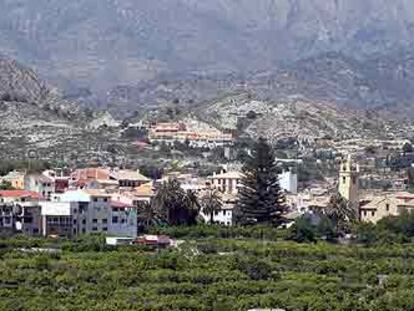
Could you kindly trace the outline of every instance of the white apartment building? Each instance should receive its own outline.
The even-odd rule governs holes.
[[[44,227],[43,234],[48,235],[52,234],[69,236],[81,234],[96,233],[104,233],[110,235],[116,235],[137,237],[137,224],[136,209],[132,206],[118,202],[113,202],[110,195],[102,191],[88,189],[90,190],[81,190],[69,191],[59,196],[55,196],[53,202],[46,202],[42,204],[42,214]],[[71,226],[72,230],[68,230]]]

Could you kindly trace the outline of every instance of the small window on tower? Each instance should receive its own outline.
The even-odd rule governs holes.
[[[386,207],[386,211],[389,212],[390,208],[390,206],[387,202]]]
[[[342,177],[342,181],[344,185],[346,182],[346,177]]]

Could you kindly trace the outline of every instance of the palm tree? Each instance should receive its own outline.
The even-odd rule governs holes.
[[[338,235],[339,234],[349,230],[349,224],[357,220],[357,209],[348,201],[338,193],[336,193],[331,197],[327,207],[325,211],[326,216],[332,220],[336,225]]]
[[[221,195],[219,191],[215,189],[210,189],[205,192],[201,198],[201,201],[202,211],[205,215],[209,215],[210,217],[210,224],[214,224],[214,213],[220,211],[222,208],[222,200]]]
[[[191,224],[196,224],[196,220],[201,208],[199,200],[197,194],[193,191],[189,191],[188,190],[184,198],[184,206],[188,213],[188,224],[193,225]]]
[[[172,222],[171,215],[172,211],[178,206],[181,205],[182,197],[184,194],[179,184],[176,180],[170,180],[160,185],[157,191],[153,200],[154,207],[157,213],[162,219],[168,223]]]
[[[193,192],[186,193],[181,187],[180,183],[176,180],[170,180],[160,186],[153,200],[154,207],[156,211],[167,223],[171,225],[194,224],[199,210],[199,205],[197,197]]]
[[[155,225],[159,223],[160,222],[160,218],[156,211],[154,207],[150,202],[146,201],[142,201],[138,203],[137,209],[137,213],[138,225],[146,231],[153,225]]]

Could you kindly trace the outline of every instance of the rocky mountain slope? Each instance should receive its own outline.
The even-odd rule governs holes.
[[[137,83],[142,86],[142,81],[158,81],[165,76],[182,74],[188,77],[189,73],[208,76],[231,72],[246,73],[268,70],[278,73],[285,65],[332,51],[342,53],[352,60],[364,60],[364,64],[373,61],[372,66],[382,68],[382,64],[376,63],[376,54],[388,55],[389,63],[385,63],[385,70],[395,70],[394,64],[405,63],[405,58],[395,53],[401,50],[411,50],[414,40],[411,34],[414,26],[414,2],[407,0],[267,0],[211,0],[202,2],[195,0],[74,0],[70,1],[54,0],[0,0],[0,51],[36,67],[42,75],[65,89],[70,98],[81,97],[89,104],[93,102],[121,102],[125,98],[107,96]],[[399,79],[394,79],[384,94],[378,94],[376,88],[366,90],[366,84],[377,83],[374,77],[363,70],[361,88],[348,100],[365,105],[373,103],[383,104],[400,100],[401,85]],[[350,94],[346,89],[342,95],[335,85],[331,92],[329,79],[341,78],[328,71],[325,77],[316,80],[311,92],[327,89],[326,93],[340,99]],[[316,57],[305,70],[294,71],[311,79],[322,74],[316,66],[320,61]],[[141,98],[133,96],[125,100],[131,105],[145,105],[147,98],[154,100],[153,96]],[[293,85],[293,88],[302,89],[302,85]],[[355,70],[357,78],[361,71]],[[411,69],[405,73],[411,75]]]
[[[1,114],[8,114],[8,118],[3,115],[4,122],[9,122],[11,126],[15,122],[13,115],[24,118],[27,117],[39,121],[46,118],[59,119],[64,122],[74,119],[79,119],[81,108],[76,102],[65,100],[55,91],[48,86],[33,70],[11,59],[0,56],[0,101],[2,104]]]
[[[292,140],[311,145],[319,138],[329,137],[338,141],[350,139],[391,139],[411,134],[414,128],[412,122],[402,123],[375,111],[345,109],[326,102],[318,102],[299,99],[292,99],[288,101],[260,100],[247,93],[241,93],[237,95],[226,96],[216,100],[210,105],[200,107],[194,112],[199,118],[224,130],[232,130],[253,137],[262,136],[275,143],[280,140]]]
[[[368,60],[358,61],[342,54],[333,52],[304,59],[271,72],[264,72],[253,75],[251,87],[260,93],[277,99],[297,97],[315,101],[322,101],[333,102],[342,106],[377,109],[382,108],[388,108],[398,105],[404,105],[408,107],[414,107],[414,96],[410,90],[414,88],[414,52],[399,52],[391,55],[374,57]]]
[[[290,100],[294,98],[315,102],[330,102],[344,107],[373,109],[387,111],[401,118],[414,116],[414,93],[410,91],[414,88],[414,53],[407,51],[387,56],[376,56],[369,60],[361,61],[348,57],[341,53],[331,52],[308,58],[273,69],[259,71],[248,74],[198,75],[194,74],[186,77],[176,76],[119,86],[107,93],[106,108],[117,114],[123,114],[147,107],[157,107],[161,104],[177,102],[189,106],[207,103],[217,97],[237,92],[251,92],[263,100]]]

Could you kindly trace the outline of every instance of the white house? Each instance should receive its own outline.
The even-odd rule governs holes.
[[[278,176],[281,189],[282,189],[291,194],[297,194],[298,192],[298,176],[290,170],[286,171],[284,171],[280,174]]]
[[[41,202],[41,211],[42,233],[43,236],[48,236],[52,235],[69,237],[76,236],[78,232],[77,229],[76,218],[77,202]]]
[[[220,174],[215,174],[209,178],[209,179],[214,187],[215,188],[225,193],[237,194],[240,183],[243,177],[243,173],[236,171],[232,171],[228,172],[223,172]],[[288,170],[289,171],[284,171],[280,174],[278,176],[281,189],[289,193],[293,194],[297,194],[298,188],[298,179],[297,174],[293,173],[292,171]]]
[[[223,172],[219,174],[215,174],[209,178],[213,187],[224,193],[234,194],[238,194],[238,189],[240,182],[243,177],[243,173],[236,171],[232,171],[228,172]]]

